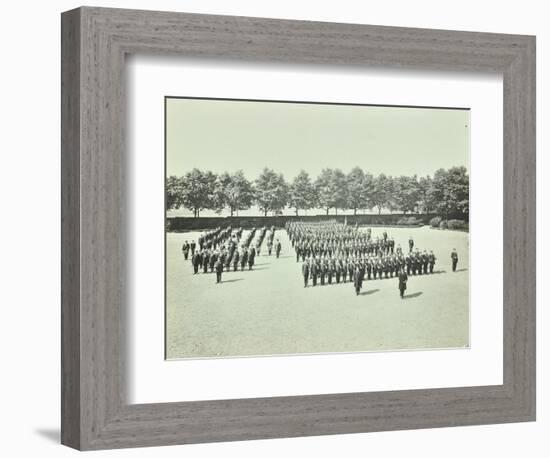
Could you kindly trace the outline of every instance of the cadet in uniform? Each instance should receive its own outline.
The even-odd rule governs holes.
[[[193,253],[192,257],[192,261],[194,272],[194,274],[197,274],[199,270],[202,260],[201,256],[198,251],[197,253]]]
[[[436,258],[432,250],[428,256],[429,265],[430,273],[433,273],[434,266],[435,264]]]
[[[308,286],[309,274],[309,263],[306,261],[304,261],[302,265],[302,272],[304,280],[304,287],[306,287]]]
[[[277,238],[276,245],[276,258],[279,258],[282,246],[281,245],[280,241]]]
[[[310,268],[310,273],[312,280],[313,286],[316,286],[317,284],[318,267],[316,262],[312,260]]]
[[[192,257],[194,255],[196,247],[196,242],[193,240],[190,245],[191,253]]]
[[[256,252],[254,247],[251,247],[250,250],[249,257],[248,255],[248,260],[249,270],[252,270],[252,268],[254,264]]]
[[[216,274],[216,284],[221,283],[223,268],[223,264],[221,260],[221,259],[218,258],[215,262],[214,266]]]
[[[233,267],[233,271],[237,271],[238,267],[239,259],[239,253],[237,249],[235,249],[232,259]]]
[[[407,273],[406,273],[404,268],[401,268],[401,270],[399,274],[399,286],[400,296],[402,300],[404,296],[404,291],[405,291],[407,286],[406,286],[408,278]]]
[[[203,267],[203,273],[207,273],[208,272],[209,258],[210,256],[208,250],[204,250],[202,257]]]
[[[428,254],[426,250],[425,249],[422,255],[423,271],[424,275],[428,273],[428,269],[429,259]]]
[[[452,268],[453,272],[456,272],[456,269],[458,261],[458,255],[455,248],[453,248],[451,255],[452,264]]]
[[[409,245],[409,252],[411,253],[413,252],[414,242],[412,236],[409,239],[408,243]]]
[[[182,251],[184,255],[184,259],[187,260],[188,260],[189,251],[190,249],[188,241],[186,240],[182,247]]]
[[[358,296],[362,287],[363,277],[364,274],[361,269],[359,265],[357,265],[355,269],[354,275],[353,280],[354,278],[354,286],[356,293]]]
[[[241,269],[241,271],[243,271],[246,264],[247,264],[248,258],[248,250],[245,248],[243,248],[240,259]]]

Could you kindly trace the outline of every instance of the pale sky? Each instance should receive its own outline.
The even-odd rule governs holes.
[[[415,108],[292,103],[168,98],[166,108],[167,136],[167,175],[182,175],[195,167],[217,173],[242,169],[248,179],[254,180],[265,166],[283,174],[289,182],[304,168],[313,180],[323,168],[340,168],[346,173],[356,165],[375,175],[382,173],[389,175],[432,175],[436,169],[462,165],[469,169],[470,124],[470,111],[461,109]]]

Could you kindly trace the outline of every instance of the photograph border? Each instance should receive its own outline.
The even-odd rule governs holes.
[[[468,276],[468,343],[466,347],[453,347],[401,348],[378,350],[371,349],[355,351],[328,351],[319,353],[303,352],[287,353],[231,355],[221,357],[213,356],[185,356],[168,358],[168,298],[167,294],[168,276],[167,254],[168,220],[167,196],[164,192],[163,208],[164,212],[164,291],[164,311],[164,360],[173,362],[191,360],[203,360],[241,358],[270,357],[307,356],[322,354],[346,354],[403,351],[426,351],[471,349],[471,293],[470,289],[471,281],[471,271]],[[394,108],[438,110],[448,110],[465,111],[471,114],[471,107],[407,105],[362,103],[314,101],[271,99],[252,99],[221,97],[185,96],[165,95],[163,101],[163,120],[164,124],[163,131],[163,146],[164,174],[163,181],[166,185],[168,178],[168,154],[167,128],[168,122],[167,111],[168,100],[187,100],[210,101],[266,103],[281,104],[294,104],[336,106]],[[468,160],[471,165],[471,141],[468,152]],[[471,185],[468,192],[471,197]],[[468,231],[468,240],[470,240],[470,231]],[[472,248],[468,242],[470,253]]]
[[[536,270],[535,37],[531,36],[211,15],[85,7],[62,13],[61,30],[61,227],[61,326],[61,406],[62,410],[61,443],[82,450],[289,437],[516,422],[535,420],[536,383]],[[502,385],[430,389],[149,404],[128,404],[127,390],[128,228],[127,209],[128,191],[125,57],[130,54],[152,54],[215,59],[234,59],[293,64],[327,64],[351,67],[374,66],[428,70],[488,72],[503,74],[504,240],[504,287],[503,294],[504,345]]]

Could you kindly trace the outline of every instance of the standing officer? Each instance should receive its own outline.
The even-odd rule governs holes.
[[[202,260],[201,256],[199,252],[195,252],[192,256],[192,261],[194,272],[194,274],[197,274],[199,270]]]
[[[250,249],[250,254],[249,252],[248,260],[249,270],[252,270],[252,268],[254,264],[256,252],[254,247],[252,246]]]
[[[302,272],[304,280],[304,287],[306,287],[308,286],[309,274],[309,263],[306,261],[304,261],[302,265]]]
[[[453,248],[451,255],[452,264],[452,268],[453,272],[456,272],[456,269],[458,261],[458,255],[456,249],[457,248]]]
[[[353,280],[354,278],[354,286],[356,293],[356,295],[359,295],[362,285],[364,272],[363,272],[358,264],[355,269],[354,275]]]
[[[299,244],[296,244],[295,246],[296,258],[296,262],[299,262],[299,260],[301,253],[301,248]]]
[[[232,259],[233,266],[233,270],[237,272],[239,260],[239,251],[236,249],[235,248]]]
[[[400,296],[402,300],[404,296],[404,291],[405,291],[407,286],[406,286],[408,278],[407,273],[406,273],[404,268],[401,268],[401,270],[399,274],[399,286]]]
[[[223,264],[220,258],[218,258],[215,262],[214,267],[216,274],[216,284],[221,283],[223,268]]]
[[[279,258],[282,246],[281,245],[280,241],[277,238],[275,249],[276,247],[276,258]]]
[[[203,269],[203,273],[207,273],[208,272],[208,268],[210,257],[208,250],[204,250],[204,251],[202,255]]]
[[[373,263],[371,258],[368,258],[366,261],[366,265],[367,279],[370,280],[371,280],[371,275],[373,267]]]
[[[409,246],[409,252],[412,253],[413,251],[414,243],[414,241],[411,235],[408,242]]]
[[[194,255],[196,247],[196,242],[193,240],[192,240],[190,245],[191,253],[192,257]]]
[[[245,248],[243,248],[240,259],[241,269],[241,271],[243,271],[246,264],[247,264],[248,258],[248,250]]]
[[[317,263],[313,260],[314,261],[311,261],[310,269],[310,273],[312,280],[313,287],[317,285],[317,278],[319,271]]]
[[[187,260],[188,260],[188,258],[190,247],[188,241],[186,240],[182,247],[182,251],[184,255],[184,259]]]
[[[328,266],[326,260],[325,261],[321,263],[319,275],[320,273],[320,282],[322,286],[325,284],[325,277],[327,273],[328,269]]]
[[[428,257],[429,263],[429,268],[430,274],[433,273],[434,266],[435,264],[436,258],[432,250],[430,253]]]
[[[425,249],[422,255],[423,273],[425,274],[429,273],[428,272],[429,256],[426,250]]]

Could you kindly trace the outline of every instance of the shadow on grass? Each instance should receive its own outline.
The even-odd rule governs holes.
[[[422,292],[416,292],[416,293],[404,295],[403,298],[406,299],[410,299],[418,297],[424,293]]]
[[[224,280],[220,283],[231,283],[241,281],[245,279],[241,278],[238,278],[236,279]]]
[[[361,296],[370,295],[380,291],[380,289],[376,288],[378,289],[367,290],[363,292],[360,293]]]
[[[467,268],[460,268],[462,269],[458,269],[454,272],[461,272],[466,271],[469,269]]]

